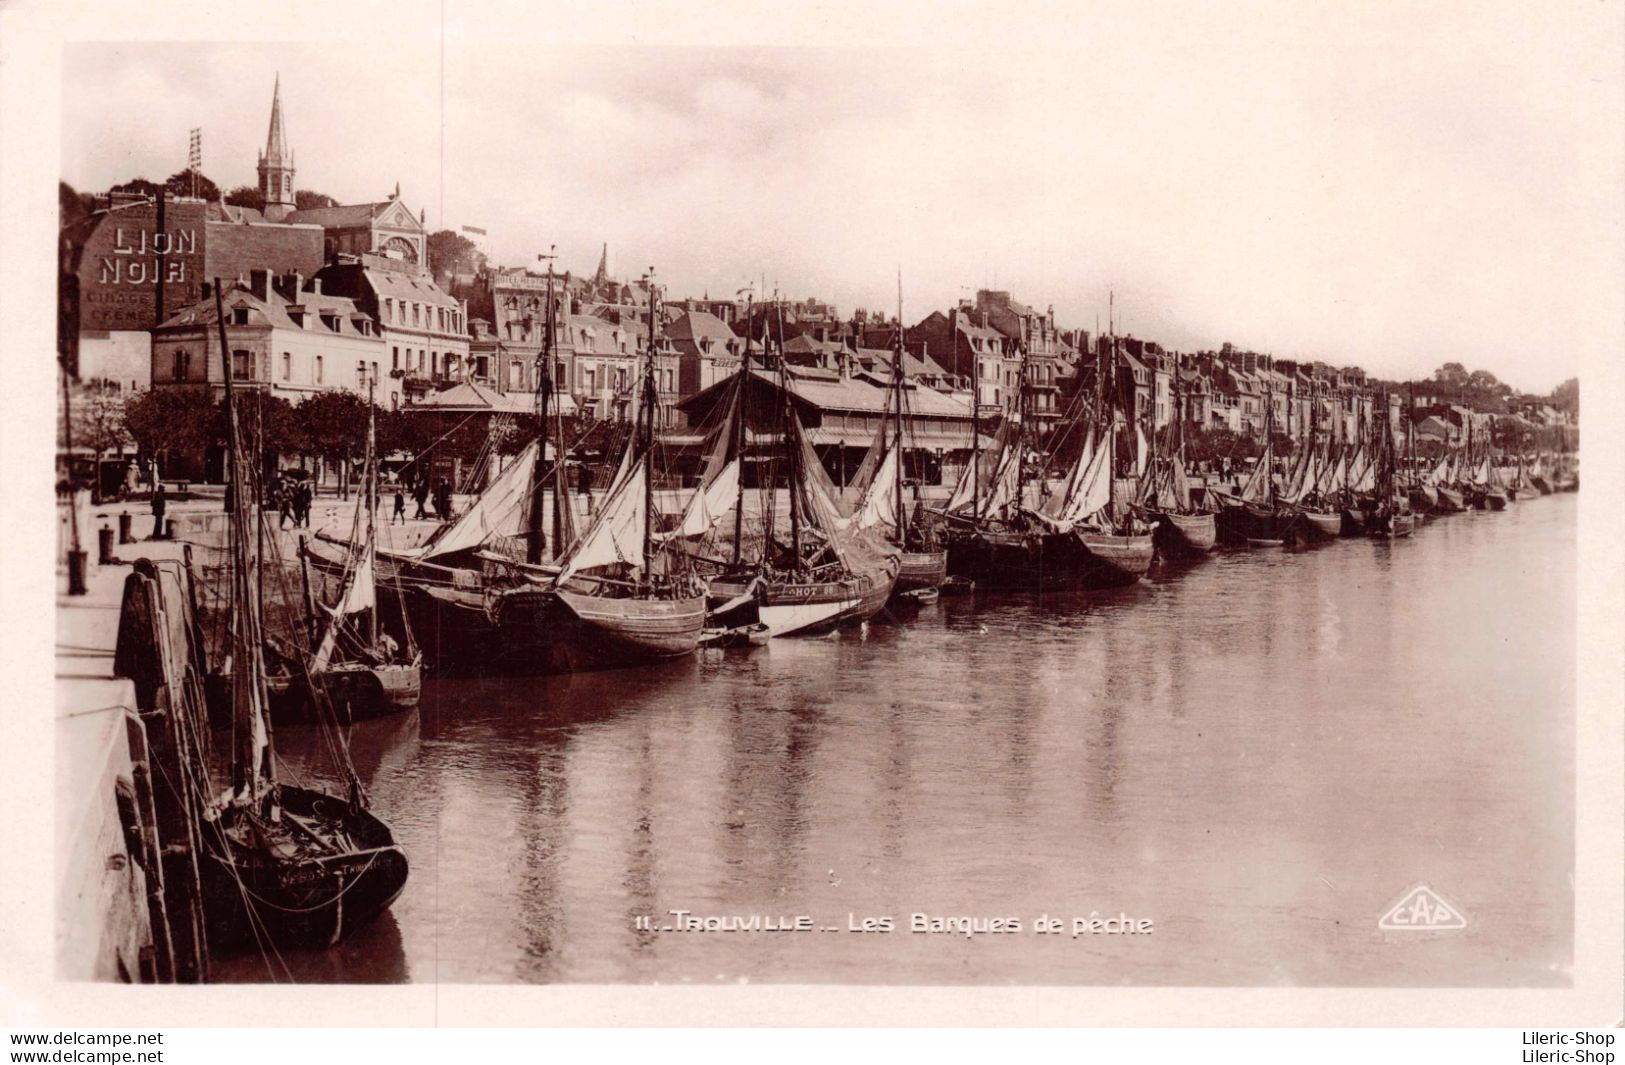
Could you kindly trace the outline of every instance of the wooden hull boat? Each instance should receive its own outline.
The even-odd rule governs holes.
[[[1529,483],[1541,494],[1551,494],[1553,491],[1552,483],[1543,475],[1533,475],[1529,477]]]
[[[1414,530],[1415,518],[1411,513],[1401,512],[1388,515],[1374,516],[1369,523],[1368,536],[1380,539],[1396,539],[1411,535]]]
[[[897,580],[897,568],[895,564],[879,572],[852,576],[840,580],[808,582],[768,578],[753,593],[756,621],[766,626],[770,636],[813,635],[866,621],[881,610],[890,596]],[[713,610],[732,603],[751,593],[751,583],[757,579],[750,575],[728,575],[711,580],[708,594]]]
[[[1298,525],[1301,538],[1306,542],[1326,542],[1337,538],[1341,535],[1342,517],[1340,513],[1314,510],[1307,508],[1301,508],[1301,520]]]
[[[1433,513],[1439,509],[1439,493],[1436,487],[1429,485],[1417,485],[1409,491],[1409,500],[1414,511],[1423,514]]]
[[[973,594],[975,590],[975,581],[967,577],[950,575],[946,577],[940,588],[940,593],[945,596],[967,596]]]
[[[1079,574],[1085,586],[1102,588],[1132,585],[1146,575],[1154,556],[1154,532],[1124,535],[1090,530],[1075,530],[1074,534],[1084,551],[1079,567]]]
[[[1153,537],[1157,551],[1169,559],[1189,559],[1202,557],[1211,551],[1217,543],[1217,524],[1215,515],[1211,513],[1183,514],[1160,511],[1148,511],[1148,517],[1157,523]]]
[[[1436,486],[1438,498],[1438,510],[1443,513],[1458,513],[1468,508],[1464,494],[1458,489],[1442,486]]]
[[[949,542],[949,564],[951,572],[973,580],[986,588],[1037,590],[1071,586],[1077,583],[1080,546],[1073,534],[984,528],[959,532]]]
[[[348,724],[414,708],[419,704],[421,693],[422,661],[420,655],[412,662],[378,664],[355,662],[335,663],[311,679],[321,687],[340,724]],[[268,677],[269,708],[273,722],[279,724],[316,723],[319,719],[318,703],[304,676],[281,674]]]
[[[1299,522],[1300,514],[1293,508],[1274,508],[1254,503],[1227,504],[1218,515],[1219,532],[1224,541],[1235,546],[1242,546],[1254,540],[1283,541],[1290,538]]]
[[[771,634],[766,624],[756,622],[728,628],[708,628],[703,630],[700,642],[700,647],[722,649],[764,646],[770,638]]]
[[[1284,547],[1285,540],[1280,539],[1255,538],[1249,538],[1247,542],[1249,547],[1256,548],[1269,548]]]
[[[205,850],[201,861],[210,948],[234,951],[255,947],[262,936],[279,947],[321,948],[333,945],[386,910],[404,887],[409,864],[386,826],[370,813],[334,795],[284,784],[276,788],[277,815],[274,820],[240,807],[227,807],[218,819],[203,823]]]
[[[1340,535],[1352,537],[1365,535],[1368,517],[1368,512],[1362,507],[1347,507],[1341,513]]]
[[[939,588],[946,576],[948,555],[946,550],[931,551],[905,551],[901,554],[899,570],[893,594],[901,594],[917,590]]]
[[[591,594],[587,591],[523,585],[488,593],[480,589],[422,585],[408,587],[405,594],[413,628],[436,672],[452,675],[530,675],[617,668],[647,664],[693,652],[698,646],[705,619],[704,600],[701,595],[653,598]]]
[[[1483,495],[1488,509],[1496,511],[1501,511],[1505,509],[1509,501],[1508,495],[1504,492],[1496,490],[1490,490]]]

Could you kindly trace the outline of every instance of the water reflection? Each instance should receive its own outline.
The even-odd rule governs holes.
[[[714,652],[647,670],[531,679],[428,682],[419,713],[355,726],[350,749],[376,806],[410,854],[414,874],[391,916],[337,951],[292,960],[305,979],[493,981],[761,981],[1244,984],[1565,984],[1572,955],[1574,497],[1553,497],[1438,522],[1397,543],[1343,541],[1310,551],[1225,554],[1113,593],[949,598],[828,639],[779,642],[754,652]],[[718,914],[804,914],[844,927],[846,916],[924,912],[1031,917],[1123,909],[1157,918],[1157,935],[1108,943],[829,933],[730,936],[637,931],[634,919],[675,909]],[[1473,935],[1422,943],[1386,941],[1374,927],[1382,906],[1418,880],[1435,886],[1474,915]],[[277,741],[291,768],[321,780],[321,748],[308,732],[284,728]],[[256,961],[226,975],[263,980]]]

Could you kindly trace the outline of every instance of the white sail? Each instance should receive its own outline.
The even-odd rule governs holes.
[[[629,475],[618,479],[589,529],[577,543],[563,564],[558,580],[562,582],[580,570],[618,563],[641,567],[646,523],[645,486],[647,471],[642,463],[638,463]]]
[[[1083,443],[1078,456],[1063,483],[1061,491],[1054,496],[1045,510],[1048,516],[1058,518],[1067,510],[1069,502],[1080,488],[1088,471],[1096,449],[1098,435],[1092,425],[1085,430]]]
[[[728,462],[709,483],[696,489],[684,511],[681,521],[676,528],[657,537],[663,541],[681,537],[702,536],[710,532],[717,522],[735,507],[740,475],[740,461],[736,458]]]
[[[517,536],[524,532],[535,464],[538,460],[539,442],[531,442],[512,464],[497,477],[466,511],[426,548],[423,558],[434,558],[481,545],[495,535]]]
[[[1019,479],[1021,459],[1019,444],[1013,444],[1004,449],[987,496],[983,501],[983,513],[997,516],[1002,508],[1016,500],[1016,487]]]
[[[1270,490],[1271,467],[1273,463],[1273,452],[1271,446],[1267,445],[1240,493],[1242,499],[1250,501],[1262,501],[1268,497]]]
[[[1066,504],[1059,517],[1064,521],[1076,524],[1098,513],[1110,505],[1112,488],[1112,462],[1113,442],[1108,432],[1101,445],[1095,449],[1074,493],[1067,499]]]
[[[889,448],[855,511],[852,521],[859,530],[880,527],[895,527],[897,520],[897,504],[895,482],[898,457],[898,448]]]
[[[1143,478],[1148,468],[1150,457],[1150,450],[1146,436],[1142,428],[1137,423],[1135,427],[1136,441],[1136,455],[1135,472],[1137,477]]]

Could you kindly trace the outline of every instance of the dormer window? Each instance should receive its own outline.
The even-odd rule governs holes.
[[[247,325],[249,321],[249,313],[248,308],[239,306],[232,309],[232,324],[237,325]]]
[[[339,319],[336,314],[321,314],[323,324],[332,332],[339,332],[341,328]]]

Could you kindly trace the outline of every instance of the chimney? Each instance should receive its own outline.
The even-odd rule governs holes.
[[[249,289],[256,298],[263,301],[269,299],[271,272],[267,269],[257,268],[250,271]]]
[[[310,281],[310,292],[315,295],[322,295],[322,280],[318,277],[313,277]]]

